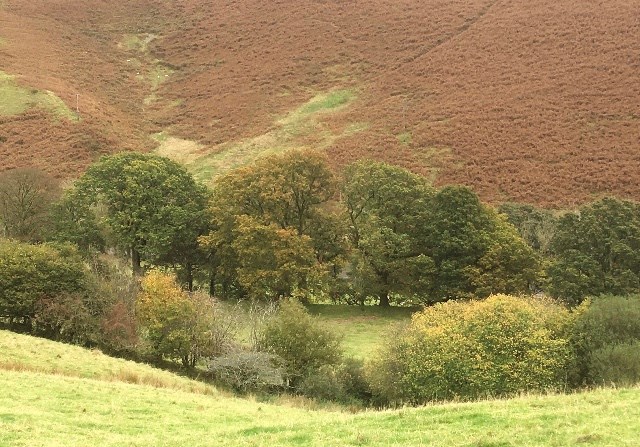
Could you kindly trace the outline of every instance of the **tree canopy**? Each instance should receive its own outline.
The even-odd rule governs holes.
[[[241,290],[255,298],[289,296],[296,290],[321,289],[324,273],[338,270],[332,267],[339,263],[345,249],[339,226],[330,210],[336,187],[336,181],[325,157],[315,151],[290,151],[262,158],[253,165],[235,170],[220,178],[214,186],[211,203],[212,230],[208,236],[202,239],[210,254],[210,263],[215,275],[214,283],[222,285],[222,291]]]
[[[577,304],[587,296],[607,293],[623,295],[640,291],[640,206],[634,202],[609,198],[605,198],[593,203],[583,206],[576,212],[567,214],[559,220],[557,230],[551,245],[554,258],[549,270],[550,284],[549,290],[552,295],[563,299],[571,304]]]
[[[52,204],[59,198],[61,191],[58,181],[51,176],[35,168],[19,168],[0,173],[0,233],[5,237],[17,239],[24,241],[42,241],[51,222],[49,214]]]
[[[102,206],[105,210],[102,219],[109,229],[115,244],[127,250],[130,255],[134,272],[140,273],[142,260],[158,265],[179,265],[189,270],[198,255],[197,238],[206,232],[208,223],[207,208],[208,193],[205,187],[197,183],[184,167],[168,159],[156,155],[126,152],[103,157],[89,168],[77,182],[71,200],[79,202],[76,207],[86,211],[87,206]]]

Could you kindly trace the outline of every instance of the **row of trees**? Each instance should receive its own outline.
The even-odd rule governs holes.
[[[116,252],[128,256],[134,275],[153,265],[175,270],[181,283],[191,291],[195,284],[208,287],[210,294],[225,298],[247,296],[260,300],[275,300],[287,296],[322,296],[359,303],[372,298],[383,306],[393,302],[432,303],[461,298],[484,297],[494,293],[516,294],[542,290],[575,305],[588,295],[604,293],[623,294],[640,291],[640,208],[633,202],[607,198],[561,215],[525,205],[506,204],[497,209],[484,205],[470,189],[453,185],[435,190],[426,179],[397,167],[373,161],[360,161],[346,167],[339,177],[331,170],[323,154],[306,151],[293,151],[260,159],[256,164],[234,170],[219,179],[211,190],[197,183],[183,167],[160,156],[126,152],[101,158],[64,194],[52,186],[52,180],[31,170],[7,171],[0,177],[0,218],[5,236],[28,241],[73,242],[83,253]]]

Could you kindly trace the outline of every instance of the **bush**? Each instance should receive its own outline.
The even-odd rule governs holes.
[[[246,351],[237,350],[215,358],[210,362],[209,369],[219,381],[239,392],[261,391],[272,390],[276,388],[281,388],[285,385],[284,372],[282,366],[283,361],[278,356],[264,352]]]
[[[213,318],[213,303],[210,298],[198,294],[190,295],[181,289],[174,276],[151,270],[142,280],[141,289],[136,305],[136,313],[140,327],[149,343],[152,354],[174,360],[181,360],[185,367],[194,367],[199,358],[211,355],[212,351],[211,340],[212,342],[211,330]]]
[[[640,361],[640,351],[632,352],[631,347],[637,347],[640,340],[640,295],[626,297],[614,296],[604,296],[587,300],[578,308],[576,320],[571,340],[576,353],[577,363],[572,379],[573,385],[578,386],[587,384],[618,383],[627,383],[634,376],[633,367],[635,361],[636,367]],[[623,353],[629,354],[624,357]]]
[[[90,314],[85,302],[86,297],[80,294],[63,293],[53,298],[42,298],[36,302],[36,312],[33,323],[33,333],[54,340],[67,342],[82,345],[93,345],[99,337],[99,320]]]
[[[363,365],[362,361],[350,358],[338,365],[325,365],[314,371],[304,378],[298,389],[300,393],[308,397],[328,401],[338,402],[344,404],[352,404],[363,405],[369,402],[371,395],[368,383],[365,378]]]
[[[341,357],[339,338],[329,331],[322,328],[309,314],[299,302],[292,300],[285,300],[281,304],[279,309],[272,320],[267,322],[261,335],[261,344],[263,349],[282,358],[284,362],[290,386],[296,388],[309,373],[326,365],[336,365]]]
[[[7,240],[0,240],[0,317],[8,318],[10,323],[19,320],[29,323],[36,313],[36,303],[43,298],[51,299],[62,294],[83,293],[87,287],[85,273],[85,268],[76,250],[69,246],[34,245]]]
[[[608,345],[592,353],[589,366],[591,378],[594,383],[606,385],[625,386],[632,386],[640,382],[640,339],[632,343],[622,344]]]
[[[463,302],[449,302],[433,306],[414,316],[406,332],[394,340],[369,367],[369,375],[376,397],[383,402],[398,402],[419,403],[455,399],[463,400],[511,395],[525,391],[538,391],[562,388],[566,382],[566,374],[572,358],[568,338],[571,317],[568,310],[550,301],[499,295],[494,295],[483,301]]]

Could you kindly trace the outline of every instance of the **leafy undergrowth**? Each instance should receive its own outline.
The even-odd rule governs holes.
[[[5,116],[18,115],[33,107],[39,107],[51,112],[57,117],[73,120],[78,118],[67,106],[61,99],[51,92],[22,87],[17,84],[14,77],[0,71],[0,103],[0,116],[5,115]]]

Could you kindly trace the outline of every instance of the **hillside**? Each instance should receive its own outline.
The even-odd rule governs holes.
[[[159,0],[3,0],[0,4],[0,71],[12,77],[11,91],[20,86],[26,95],[50,91],[65,103],[73,118],[63,118],[29,98],[20,98],[26,109],[0,112],[0,169],[36,163],[61,177],[74,176],[100,154],[123,149],[156,150],[186,163],[205,182],[231,167],[246,163],[263,153],[303,146],[325,149],[337,167],[363,156],[393,162],[434,178],[437,184],[458,183],[470,185],[487,201],[517,200],[552,206],[569,206],[606,193],[640,200],[640,20],[640,0],[612,0],[605,3],[564,0],[464,0],[358,0],[352,1],[282,0],[267,3],[256,0],[207,2],[203,0],[165,2]]]
[[[567,396],[528,396],[512,400],[440,405],[423,408],[353,414],[327,410],[314,411],[289,405],[283,406],[230,397],[198,384],[151,368],[107,357],[92,351],[0,331],[0,385],[4,391],[0,395],[0,445],[22,446],[33,445],[51,446],[118,445],[142,446],[181,445],[202,446],[219,445],[414,445],[451,446],[560,446],[583,445],[629,446],[637,444],[640,430],[640,389],[603,390]],[[156,382],[135,382],[131,377],[162,377]],[[109,373],[119,369],[121,380],[114,379]]]

